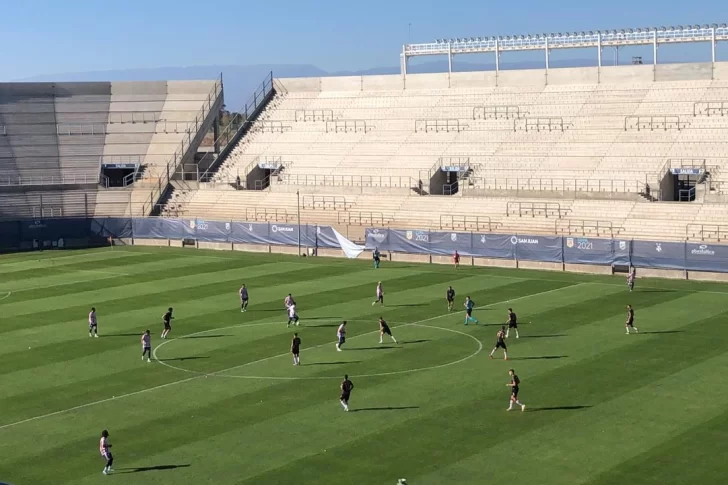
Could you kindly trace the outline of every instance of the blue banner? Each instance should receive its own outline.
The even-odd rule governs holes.
[[[419,230],[395,230],[393,229],[389,231],[389,250],[398,252],[426,254],[430,252],[429,235],[429,231]]]
[[[632,243],[632,252],[631,261],[633,266],[638,267],[644,267],[664,269],[685,269],[685,250],[686,246],[684,242],[668,242],[648,241],[634,240]]]
[[[197,219],[194,223],[195,233],[195,237],[198,241],[215,242],[230,242],[231,228],[231,222],[222,222]]]
[[[340,246],[334,232],[333,228],[329,226],[315,226],[315,246],[321,248],[339,248]]]
[[[511,241],[511,236],[505,235],[481,234],[474,233],[472,236],[472,255],[482,257],[504,259],[516,259],[515,246]]]
[[[367,228],[365,231],[365,248],[368,250],[373,250],[377,247],[380,251],[389,250],[389,229]]]
[[[572,264],[626,265],[630,264],[629,255],[630,248],[629,241],[620,241],[608,239],[603,239],[580,237],[563,237],[564,245],[563,249],[564,253],[564,262]]]
[[[444,255],[453,255],[455,251],[464,256],[468,256],[472,255],[472,233],[444,232],[429,232],[429,245],[431,254]]]
[[[231,242],[249,244],[269,244],[268,232],[269,228],[267,223],[251,223],[233,222],[230,236]]]
[[[686,258],[685,267],[689,270],[719,272],[728,272],[728,246],[716,245],[712,245],[701,243],[686,243]]]
[[[516,256],[517,260],[525,260],[547,262],[563,262],[563,257],[562,238],[558,236],[543,236],[513,235],[510,239],[511,244],[515,246]]]

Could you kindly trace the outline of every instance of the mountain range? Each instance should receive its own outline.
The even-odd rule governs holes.
[[[224,84],[225,100],[228,109],[235,111],[242,107],[255,90],[271,71],[276,78],[399,74],[400,70],[399,66],[379,67],[357,71],[348,71],[330,72],[310,64],[262,64],[258,65],[220,65],[114,70],[42,75],[16,80],[24,82],[80,82],[103,81],[142,81],[214,79],[222,75]],[[430,62],[412,63],[409,68],[409,73],[434,73],[447,71],[447,60]],[[453,70],[457,72],[490,71],[495,69],[495,64],[471,63],[458,61],[453,64]],[[595,60],[583,59],[569,59],[551,61],[551,67],[583,67],[595,65]],[[543,68],[543,62],[535,61],[501,63],[501,69],[536,69]]]

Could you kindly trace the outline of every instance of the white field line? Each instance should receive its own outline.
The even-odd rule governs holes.
[[[0,301],[1,301],[8,298],[12,295],[12,293],[11,291],[7,291],[7,294],[3,295],[5,296],[0,297]]]
[[[182,379],[136,391],[75,406],[54,412],[36,416],[11,423],[0,425],[0,430],[6,429],[27,423],[97,405],[145,393],[198,379],[203,377],[203,375],[195,375]],[[590,283],[580,283],[554,289],[522,296],[514,299],[493,303],[479,307],[481,308],[488,307],[542,295],[565,289],[574,287]],[[462,311],[450,312],[407,325],[420,325],[426,322],[461,313]],[[218,374],[232,369],[223,369],[217,372]],[[233,368],[238,368],[241,366],[237,366]],[[287,353],[282,355],[289,355]]]

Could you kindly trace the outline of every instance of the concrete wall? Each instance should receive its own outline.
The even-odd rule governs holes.
[[[167,90],[168,94],[193,94],[208,95],[214,88],[216,80],[199,80],[195,81],[167,81]]]
[[[629,83],[646,83],[653,82],[654,78],[653,65],[630,65],[628,66],[603,66],[600,71],[600,83],[612,84]]]
[[[404,89],[404,78],[400,75],[378,75],[376,76],[364,76],[362,79],[362,91],[395,91]]]
[[[429,73],[427,74],[414,74],[406,76],[405,85],[406,89],[445,89],[450,87],[450,78],[448,73]]]
[[[320,86],[321,91],[362,91],[362,76],[348,76],[346,77],[329,77],[321,78],[321,82]]]
[[[484,71],[480,72],[455,72],[450,75],[450,87],[459,89],[464,88],[495,87],[496,83],[496,75],[495,71]]]
[[[537,70],[507,70],[499,71],[498,76],[498,86],[546,86],[546,69],[539,69]]]
[[[714,66],[713,77],[714,80],[721,80],[725,81],[728,80],[728,62],[716,62]]]
[[[158,82],[111,82],[111,95],[137,95],[141,94],[156,95],[161,95],[166,96],[167,92],[167,83],[163,81]]]
[[[585,84],[595,84],[599,82],[599,70],[595,67],[587,67],[583,68],[554,68],[548,70],[547,77],[547,83],[550,85],[562,85]]]
[[[282,86],[286,90],[290,92],[321,92],[322,78],[280,78],[275,81]]]
[[[712,63],[685,63],[683,64],[667,64],[655,66],[655,80],[659,82],[662,81],[701,80],[711,80],[713,75]]]

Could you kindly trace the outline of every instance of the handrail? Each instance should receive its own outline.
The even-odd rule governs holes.
[[[458,119],[417,119],[415,121],[414,132],[459,132],[464,131],[468,128],[467,124],[463,123]]]
[[[214,86],[208,94],[207,98],[195,117],[194,121],[190,123],[190,128],[186,131],[187,137],[182,140],[166,164],[166,170],[158,177],[149,177],[152,181],[156,181],[150,193],[148,207],[146,201],[142,207],[142,214],[150,214],[159,198],[167,187],[172,176],[182,161],[194,137],[209,114],[211,109],[217,102],[222,92],[222,78],[216,80]]]
[[[163,121],[161,119],[161,111],[109,111],[108,124],[146,123]]]
[[[364,211],[347,211],[345,212],[337,212],[337,224],[360,225],[376,225],[387,226],[393,221],[393,217],[380,212]]]
[[[648,129],[651,131],[662,129],[664,131],[671,130],[675,130],[679,131],[689,125],[689,123],[681,121],[679,116],[675,115],[669,116],[650,116],[630,115],[624,117],[624,131],[640,131]]]
[[[200,176],[198,180],[202,182],[207,180],[213,176],[212,170],[220,156],[226,153],[231,142],[238,139],[238,135],[247,127],[252,125],[251,117],[262,103],[266,101],[273,90],[273,74],[271,70],[261,85],[254,92],[244,106],[242,111],[231,117],[229,122],[218,135],[213,144],[215,146],[219,146],[219,151],[215,154],[215,150],[208,152],[199,160],[198,164],[205,164],[202,162],[207,162],[207,169]]]
[[[102,182],[101,172],[93,176],[87,173],[83,174],[45,175],[45,174],[36,176],[18,175],[6,175],[0,174],[0,186],[8,187],[13,186],[63,185],[98,184]]]
[[[614,229],[612,221],[596,220],[557,219],[555,222],[555,234],[579,235],[586,236],[592,235],[601,236],[608,234],[612,239],[614,236]]]
[[[563,132],[566,125],[562,117],[542,117],[528,118],[525,117],[521,118],[514,118],[513,125],[513,131],[515,132],[519,130],[526,131],[526,132],[536,130],[537,132],[546,131],[550,132],[555,131]]]
[[[412,189],[418,186],[418,182],[411,177],[407,176],[386,176],[348,175],[344,174],[338,175],[302,174],[291,174],[283,172],[277,175],[276,184],[339,187],[370,187],[393,188],[405,188]]]
[[[686,225],[686,241],[693,240],[698,236],[700,241],[715,241],[720,242],[728,239],[728,225],[710,224],[704,224],[690,223]]]
[[[498,225],[493,224],[489,216],[462,214],[440,214],[440,229],[457,230],[471,230],[492,232],[492,229]]]
[[[635,180],[627,180],[580,178],[530,178],[485,176],[483,177],[470,177],[464,188],[468,190],[499,190],[526,191],[597,192],[644,193],[646,183]]]
[[[703,101],[699,102],[695,102],[693,108],[693,116],[696,117],[699,115],[709,116],[717,114],[721,116],[725,116],[728,112],[728,101]]]
[[[346,198],[342,196],[330,195],[332,196],[324,195],[304,195],[302,199],[302,209],[308,209],[317,210],[319,209],[346,210],[355,204],[347,202]]]
[[[530,215],[531,217],[542,216],[548,218],[555,213],[559,219],[569,211],[566,209],[561,209],[560,203],[552,202],[507,202],[506,209],[506,216],[516,216],[521,217]]]

